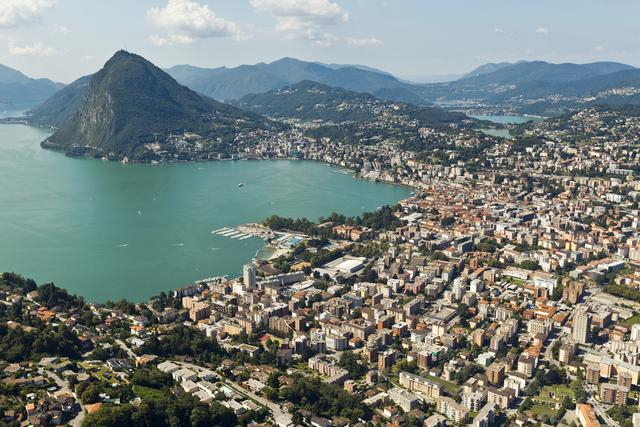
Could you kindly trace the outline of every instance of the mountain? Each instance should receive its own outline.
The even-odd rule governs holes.
[[[633,76],[637,69],[629,65],[613,62],[597,62],[585,64],[562,63],[557,64],[541,61],[528,61],[492,63],[481,66],[460,78],[449,82],[416,84],[400,80],[386,72],[359,65],[341,65],[302,61],[292,58],[284,58],[274,62],[228,68],[205,69],[188,66],[179,66],[166,70],[179,82],[200,93],[219,100],[238,100],[246,95],[264,93],[284,88],[306,80],[358,92],[368,93],[379,98],[425,106],[433,104],[446,105],[450,108],[469,110],[493,109],[521,113],[552,115],[559,114],[568,109],[580,108],[589,102],[603,102],[624,104],[637,102],[639,95],[629,91],[611,96],[604,92],[631,87],[640,89]]]
[[[512,113],[525,113],[549,116],[595,104],[637,104],[640,97],[640,82],[637,77],[640,70],[628,65],[614,62],[599,62],[584,64],[574,64],[570,63],[556,64],[541,61],[525,62],[490,64],[480,67],[459,80],[445,83],[420,85],[416,92],[427,101],[466,110],[487,108],[491,111],[508,111]]]
[[[601,62],[586,64],[574,64],[570,63],[554,64],[542,61],[534,61],[532,62],[521,62],[509,65],[501,64],[490,64],[498,67],[494,71],[481,73],[468,76],[459,81],[465,84],[488,85],[508,85],[529,84],[533,82],[562,83],[575,81],[626,70],[634,68],[624,64],[609,62]]]
[[[391,117],[404,117],[415,121],[419,126],[439,127],[446,126],[453,123],[458,124],[469,119],[465,114],[447,111],[436,107],[421,107],[409,104],[380,99],[367,93],[351,91],[307,80],[285,88],[261,94],[250,94],[235,102],[236,106],[264,115],[278,119],[294,118],[306,121],[317,121],[330,122],[335,124],[350,123],[364,124],[376,121],[380,122]]]
[[[367,71],[373,72],[381,74],[392,75],[392,74],[383,70],[376,68],[364,65],[358,64],[332,64],[318,63],[320,64],[333,69],[348,68],[357,68],[362,70]]]
[[[353,66],[327,65],[315,62],[306,62],[291,58],[284,58],[268,64],[243,65],[235,68],[224,67],[212,69],[200,68],[183,65],[170,68],[165,70],[179,82],[200,93],[218,100],[237,100],[248,94],[261,93],[279,89],[306,80],[314,81],[328,85],[361,92],[366,92],[387,99],[425,104],[424,100],[417,94],[414,86],[401,81],[387,73],[362,66]]]
[[[511,66],[515,64],[505,62],[499,63],[488,63],[478,67],[467,74],[458,79],[464,79],[492,73]]]
[[[273,124],[260,116],[204,97],[179,84],[169,75],[140,56],[124,51],[120,51],[107,61],[103,68],[91,77],[78,109],[59,125],[59,129],[41,145],[46,148],[62,149],[70,152],[82,147],[96,153],[112,154],[116,157],[143,158],[147,150],[146,144],[167,141],[173,133],[193,132],[204,137],[231,141],[238,132],[273,128]],[[64,95],[75,100],[84,84],[81,80],[76,82],[76,90]],[[50,112],[63,99],[50,99],[47,108]]]
[[[26,115],[29,119],[31,123],[44,126],[60,127],[62,123],[77,111],[82,103],[85,94],[89,87],[92,76],[83,76],[60,90],[41,104],[27,112]]]
[[[48,79],[33,79],[16,70],[0,64],[0,108],[21,108],[36,105],[40,103],[62,88],[63,84],[54,82]]]

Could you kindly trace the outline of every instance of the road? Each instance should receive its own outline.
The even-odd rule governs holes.
[[[239,393],[249,397],[269,409],[278,423],[278,425],[292,425],[292,418],[290,414],[282,409],[279,405],[252,392],[244,388],[238,383],[227,378],[221,378],[221,381]],[[197,372],[201,372],[204,370],[210,370],[197,365],[185,362],[173,361],[177,364],[191,369]]]
[[[84,406],[77,397],[75,392],[71,389],[68,382],[59,377],[56,373],[40,368],[39,371],[40,374],[45,373],[49,378],[53,379],[56,384],[62,391],[73,395],[80,407],[79,411],[75,418],[71,419],[68,424],[73,427],[80,427],[84,421],[85,415],[85,410]]]
[[[593,406],[594,412],[604,420],[607,426],[619,427],[619,423],[614,420],[606,414],[606,410],[592,397],[587,400]]]
[[[122,341],[118,339],[116,339],[115,342],[126,352],[129,357],[134,359],[134,361],[137,357],[137,355]]]
[[[555,344],[560,338],[559,334],[558,336],[554,337],[546,346],[546,347],[543,358],[547,362],[551,365],[559,366],[560,365],[559,361],[558,361],[553,358],[553,354],[552,349]]]

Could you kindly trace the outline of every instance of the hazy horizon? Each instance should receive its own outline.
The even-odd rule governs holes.
[[[632,21],[619,18],[640,14],[640,4],[627,0],[609,2],[568,0],[560,3],[544,0],[530,4],[493,0],[481,3],[469,0],[454,0],[445,4],[415,0],[388,1],[379,0],[242,0],[233,2],[217,0],[142,0],[135,3],[115,0],[108,3],[91,0],[0,0],[0,63],[36,78],[44,77],[65,83],[96,71],[117,49],[126,49],[144,56],[161,67],[185,64],[209,68],[270,62],[286,57],[330,64],[361,64],[389,72],[400,78],[427,81],[437,77],[462,75],[485,63],[542,60],[553,63],[611,61],[640,66],[640,48],[634,43],[640,36],[640,29]]]

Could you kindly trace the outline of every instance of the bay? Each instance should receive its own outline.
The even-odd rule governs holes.
[[[503,115],[474,115],[473,118],[488,121],[499,124],[521,124],[529,122],[539,122],[545,119],[541,117],[531,116]],[[512,136],[509,129],[503,129],[487,128],[485,129],[480,129],[480,131],[488,135],[504,138],[511,138]]]
[[[0,125],[0,271],[15,271],[41,282],[51,281],[94,302],[126,298],[138,302],[156,294],[214,275],[239,275],[243,264],[264,248],[264,242],[255,238],[240,241],[212,234],[212,230],[261,220],[273,214],[314,219],[337,212],[347,215],[357,215],[400,200],[411,194],[407,188],[387,184],[356,180],[347,172],[318,162],[302,161],[230,161],[152,165],[116,163],[90,159],[70,159],[59,153],[41,149],[39,144],[48,134],[45,130],[19,125]]]
[[[528,122],[539,122],[544,120],[544,118],[535,116],[529,116],[507,115],[473,115],[475,116],[470,116],[479,120],[484,120],[500,124],[520,124]]]

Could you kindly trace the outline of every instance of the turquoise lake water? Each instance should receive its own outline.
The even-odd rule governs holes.
[[[501,115],[500,116],[494,115],[477,115],[471,116],[477,119],[489,121],[498,124],[520,124],[530,122],[539,122],[544,120],[544,118],[532,116]],[[487,129],[480,129],[483,133],[494,136],[504,138],[510,138],[512,135],[508,129],[495,129],[489,128]]]
[[[92,301],[126,298],[137,301],[212,275],[240,275],[242,266],[264,247],[264,242],[256,238],[240,241],[212,234],[212,230],[261,220],[273,214],[314,219],[336,211],[348,215],[357,215],[400,200],[408,196],[411,191],[402,187],[353,179],[348,172],[316,162],[294,161],[233,161],[153,165],[128,165],[89,159],[70,159],[59,153],[41,149],[39,143],[48,135],[44,130],[18,125],[0,125],[0,271],[14,271],[42,282],[51,281]]]

